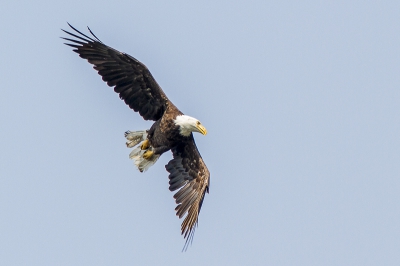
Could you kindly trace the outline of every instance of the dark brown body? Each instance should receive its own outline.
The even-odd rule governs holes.
[[[174,122],[177,116],[184,114],[178,110],[171,102],[169,104],[164,114],[160,119],[156,121],[148,131],[147,139],[149,140],[151,147],[153,147],[153,152],[160,155],[169,150],[176,145],[185,141],[185,139],[189,140],[189,138],[182,136],[179,132],[179,127]]]

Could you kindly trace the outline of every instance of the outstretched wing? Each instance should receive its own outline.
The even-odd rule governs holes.
[[[68,25],[76,32],[73,33],[63,30],[66,33],[74,37],[74,39],[66,38],[62,38],[71,42],[65,44],[75,48],[74,51],[81,57],[88,60],[94,67],[102,78],[110,87],[114,87],[114,91],[118,93],[121,99],[132,109],[137,112],[146,120],[157,120],[161,118],[169,103],[168,98],[157,83],[145,65],[133,57],[125,53],[120,52],[104,44],[89,30],[94,39],[84,34],[77,30],[69,24]]]
[[[173,158],[166,166],[166,170],[170,173],[169,177],[170,191],[180,190],[174,195],[175,200],[178,205],[175,209],[178,217],[181,218],[187,213],[187,214],[181,226],[181,231],[186,241],[184,248],[185,250],[191,241],[192,241],[195,229],[198,223],[198,218],[205,194],[209,192],[209,184],[210,174],[197,148],[192,135],[191,134],[189,141],[183,142],[171,149],[173,154]]]

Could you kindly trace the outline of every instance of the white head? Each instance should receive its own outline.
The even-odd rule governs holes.
[[[198,132],[206,136],[207,132],[207,131],[205,127],[200,123],[200,121],[192,117],[185,115],[178,115],[175,120],[175,124],[179,126],[180,132],[180,134],[184,136],[188,136],[193,132]]]

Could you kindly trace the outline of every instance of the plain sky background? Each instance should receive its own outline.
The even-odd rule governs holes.
[[[400,1],[44,1],[7,1],[2,1],[0,12],[1,89],[0,98],[0,265],[341,265],[400,265]],[[164,166],[172,157],[168,152],[146,173],[140,174],[129,159],[123,133],[127,130],[148,129],[151,124],[129,109],[101,79],[89,64],[63,44],[61,28],[68,29],[67,21],[85,33],[88,25],[105,44],[131,55],[145,63],[171,100],[185,113],[201,120],[210,133],[206,136],[195,134],[197,145],[211,173],[211,192],[206,196],[193,244],[186,253],[181,253],[184,241],[180,234],[181,221],[175,216],[173,194],[168,189],[168,178]]]

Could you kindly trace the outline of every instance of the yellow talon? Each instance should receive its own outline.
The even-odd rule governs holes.
[[[143,154],[143,158],[149,160],[154,154],[154,152],[150,150],[148,150]]]
[[[150,147],[150,143],[148,139],[147,139],[144,141],[143,142],[141,146],[141,150],[145,150],[149,148]]]

